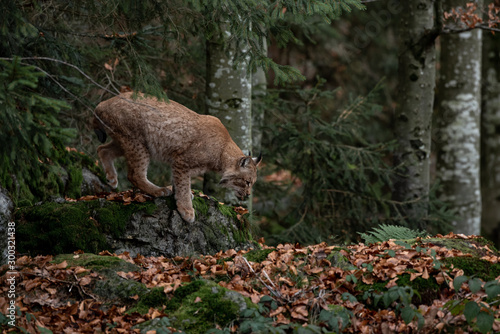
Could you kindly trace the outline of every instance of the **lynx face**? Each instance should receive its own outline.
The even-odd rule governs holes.
[[[234,170],[227,171],[223,176],[219,184],[224,187],[234,190],[237,197],[242,200],[246,199],[251,193],[251,189],[257,178],[257,167],[261,160],[261,156],[255,158],[249,157],[244,157],[239,160],[238,165]]]

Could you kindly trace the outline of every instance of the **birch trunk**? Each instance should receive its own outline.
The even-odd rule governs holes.
[[[482,139],[481,143],[482,147],[481,176],[482,202],[482,233],[488,238],[492,240],[498,245],[500,245],[500,36],[485,32],[483,37],[482,94]]]
[[[436,175],[442,186],[438,195],[441,200],[446,203],[456,216],[453,222],[454,232],[469,235],[479,235],[481,224],[481,197],[479,168],[480,164],[480,133],[481,69],[481,40],[482,32],[479,28],[457,34],[450,34],[441,36],[441,61],[439,89],[440,94],[439,113],[437,119],[438,130],[437,135],[437,168]],[[443,5],[444,10],[448,11],[459,6],[465,7],[467,0],[444,0]]]
[[[267,92],[267,81],[266,74],[263,68],[259,67],[252,75],[252,99],[258,102],[252,105],[252,142],[254,156],[255,155],[261,152],[262,132],[262,128],[264,124],[265,112],[263,104],[261,100],[264,98]],[[264,54],[267,54],[267,43],[265,37],[262,42],[262,50]]]
[[[398,103],[395,116],[395,133],[399,144],[394,155],[394,164],[401,167],[401,173],[394,181],[394,188],[393,199],[405,203],[403,215],[415,228],[425,228],[422,219],[428,215],[427,204],[429,189],[429,179],[431,136],[431,119],[434,98],[436,53],[435,48],[435,9],[433,0],[424,0],[420,1],[400,1],[398,5],[403,6],[399,24],[399,67],[398,72],[399,80]]]
[[[252,84],[251,77],[248,73],[248,58],[235,64],[234,60],[236,53],[236,44],[228,42],[231,38],[229,31],[224,31],[222,38],[210,40],[207,44],[207,74],[206,97],[206,113],[220,119],[229,132],[232,138],[245,155],[252,151],[252,124],[251,101]],[[204,192],[215,194],[220,199],[230,204],[235,204],[239,203],[233,193],[215,186],[218,179],[214,175],[205,177]]]

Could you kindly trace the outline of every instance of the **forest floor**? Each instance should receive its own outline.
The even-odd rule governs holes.
[[[255,250],[230,250],[211,255],[172,258],[139,256],[132,258],[126,253],[117,255],[106,252],[97,255],[78,252],[59,256],[18,257],[14,282],[8,267],[2,267],[0,309],[8,312],[0,314],[2,332],[51,333],[168,333],[182,331],[189,333],[322,333],[329,332],[368,333],[447,333],[500,332],[500,254],[482,238],[451,234],[431,238],[401,241],[391,240],[371,245],[331,246],[324,243],[305,247],[289,244],[270,247],[261,242]]]

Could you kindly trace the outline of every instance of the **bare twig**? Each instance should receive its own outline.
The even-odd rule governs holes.
[[[285,301],[285,302],[289,303],[290,301],[282,295],[279,291],[275,290],[276,288],[274,284],[270,279],[266,272],[264,270],[263,272],[266,277],[272,285],[274,289],[267,284],[259,277],[251,266],[246,258],[242,256],[242,257],[252,273],[254,273],[254,274],[257,278],[270,292],[272,294],[281,301]]]

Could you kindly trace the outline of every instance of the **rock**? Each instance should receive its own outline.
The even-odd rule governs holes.
[[[14,205],[7,192],[3,187],[0,187],[0,235],[2,236],[0,239],[0,265],[6,264],[8,259],[8,246],[9,234],[8,225],[12,220],[12,213]]]
[[[93,173],[87,168],[83,167],[82,172],[83,180],[81,184],[81,196],[96,194],[102,192],[110,192],[111,188],[106,184],[101,181],[98,176]]]
[[[61,203],[49,202],[18,210],[15,217],[19,242],[18,251],[34,256],[39,255],[70,253],[79,250],[95,253],[105,250],[116,253],[128,252],[133,258],[139,254],[146,256],[163,256],[167,257],[188,256],[195,254],[212,254],[229,249],[240,249],[250,246],[251,237],[246,223],[239,220],[233,208],[219,204],[217,201],[203,197],[195,196],[193,203],[196,213],[195,223],[186,223],[175,209],[175,202],[172,196],[139,203],[135,202],[128,204],[101,199],[89,201],[67,202]]]

